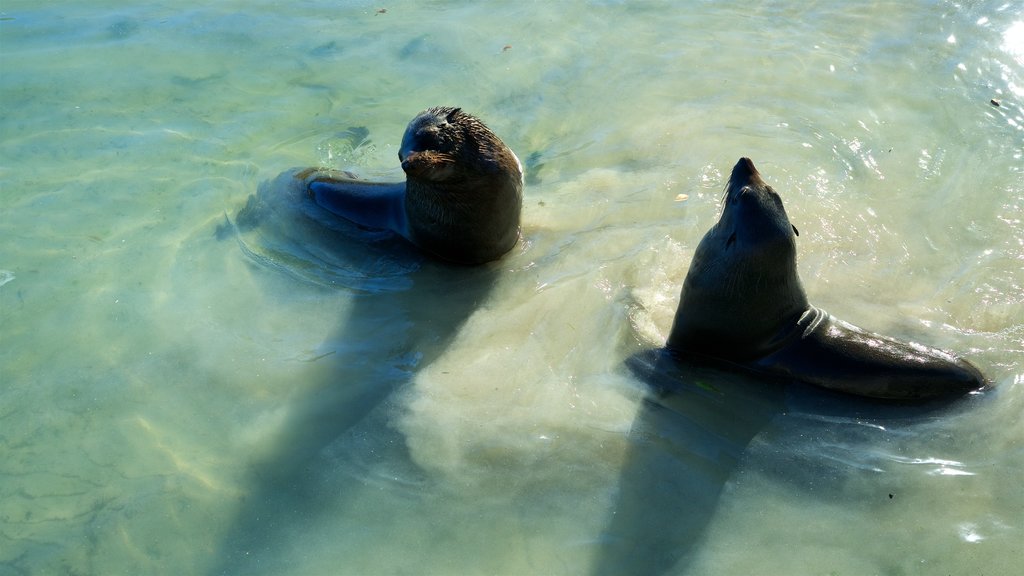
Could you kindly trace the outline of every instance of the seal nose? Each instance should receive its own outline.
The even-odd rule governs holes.
[[[734,167],[731,175],[734,179],[738,178],[747,179],[753,175],[758,173],[756,168],[751,160],[746,157],[741,157]]]
[[[760,182],[760,177],[759,173],[751,160],[746,157],[741,157],[733,169],[730,178],[731,183],[741,188],[746,185],[751,184],[756,184]]]

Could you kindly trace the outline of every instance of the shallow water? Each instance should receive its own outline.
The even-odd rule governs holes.
[[[0,9],[0,447],[0,574],[602,574],[855,574],[1012,573],[1024,551],[1024,426],[1024,8],[997,2],[749,3],[368,3],[198,3],[188,8],[105,2],[50,4],[8,1]],[[861,327],[962,352],[997,385],[992,392],[928,411],[879,407],[712,374],[695,377],[705,388],[651,402],[639,351],[663,343],[693,248],[716,218],[724,177],[739,156],[748,155],[782,196],[799,235],[800,271],[812,302]],[[290,167],[315,165],[354,170],[369,178],[400,179],[396,150],[405,125],[419,109],[454,104],[481,117],[522,158],[527,169],[523,243],[501,261],[478,270],[453,270],[425,261],[392,238],[315,221],[277,175]],[[251,223],[238,215],[252,195],[262,200]]]

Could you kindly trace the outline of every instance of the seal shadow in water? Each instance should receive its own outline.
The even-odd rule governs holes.
[[[920,414],[986,388],[987,380],[973,365],[954,354],[874,334],[835,319],[810,305],[796,270],[796,228],[788,219],[780,195],[765,182],[748,157],[736,163],[728,181],[720,219],[700,240],[683,283],[680,301],[664,351],[637,354],[626,364],[656,391],[643,405],[635,422],[615,506],[596,563],[595,574],[657,574],[687,563],[714,510],[724,484],[751,440],[779,413],[792,413],[791,403],[807,396],[818,399],[797,409],[805,413],[888,420]],[[831,395],[842,395],[838,401],[821,401]]]
[[[218,560],[210,574],[251,573],[262,560],[273,557],[277,546],[302,527],[315,522],[323,507],[319,493],[324,463],[318,455],[414,378],[417,372],[442,354],[468,316],[488,298],[501,265],[459,266],[423,257],[409,243],[386,232],[363,230],[324,212],[311,201],[292,170],[263,185],[234,220],[218,229],[218,237],[236,236],[244,253],[264,267],[272,267],[321,286],[346,288],[353,302],[348,314],[339,318],[336,333],[327,338],[308,369],[295,377],[302,380],[303,395],[291,401],[280,433],[265,456],[251,466],[251,486],[215,556]],[[344,498],[345,494],[331,493],[330,499]]]
[[[628,574],[641,576],[685,572],[699,550],[706,528],[711,522],[723,490],[750,443],[780,415],[810,414],[843,419],[909,420],[941,411],[964,399],[938,399],[916,404],[894,404],[874,399],[856,397],[803,384],[730,371],[720,366],[680,361],[665,349],[642,351],[626,359],[626,369],[650,389],[635,418],[629,434],[629,445],[606,525],[599,539],[590,574],[605,576]],[[787,473],[782,482],[800,482]]]

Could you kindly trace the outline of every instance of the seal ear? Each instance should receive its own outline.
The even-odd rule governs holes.
[[[795,235],[798,236],[799,236],[799,232],[797,228],[793,225],[791,223],[791,226]]]

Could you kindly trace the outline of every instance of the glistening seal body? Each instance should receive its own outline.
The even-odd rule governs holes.
[[[971,363],[944,351],[875,334],[834,318],[809,304],[796,269],[796,228],[790,223],[779,195],[764,182],[751,161],[742,157],[732,171],[720,220],[700,241],[683,284],[680,301],[666,346],[678,358],[723,363],[746,370],[783,378],[790,378],[821,387],[857,395],[890,400],[920,400],[961,395],[985,386],[985,378]]]
[[[407,239],[423,251],[440,259],[461,264],[478,264],[498,259],[514,247],[519,238],[522,201],[523,169],[516,155],[478,119],[458,108],[435,107],[418,114],[407,126],[398,155],[407,178],[405,182],[381,183],[363,181],[344,173],[313,169],[303,170],[295,176],[306,181],[310,195],[318,205],[361,226],[391,230]]]

